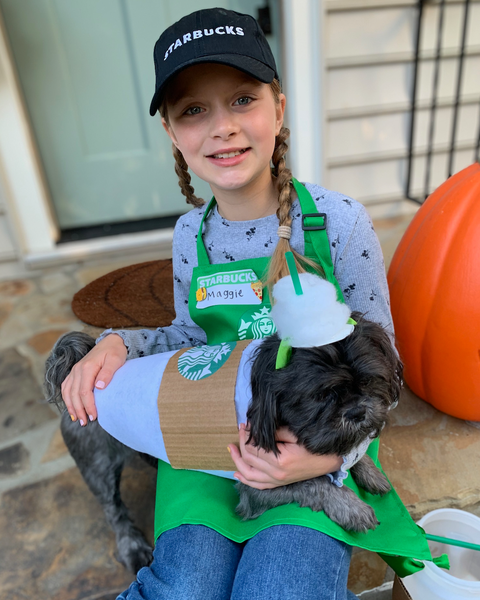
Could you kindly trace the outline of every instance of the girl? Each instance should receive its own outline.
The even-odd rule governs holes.
[[[96,417],[92,388],[103,389],[126,359],[190,346],[257,337],[272,333],[268,287],[288,272],[284,254],[292,248],[300,270],[317,269],[345,295],[352,310],[358,310],[393,332],[388,302],[388,292],[380,247],[365,209],[355,201],[315,185],[297,183],[284,163],[289,131],[283,126],[285,103],[271,50],[254,18],[221,9],[200,10],[180,20],[162,34],[155,47],[156,91],[149,111],[153,115],[159,110],[166,133],[171,137],[181,191],[194,209],[179,219],[174,232],[173,253],[176,318],[170,327],[149,331],[106,331],[93,350],[75,366],[61,390],[71,417],[82,425]],[[289,504],[287,519],[259,518],[255,533],[235,534],[214,508],[216,502],[227,502],[232,482],[200,473],[177,471],[159,466],[162,495],[156,514],[156,545],[153,564],[140,570],[137,579],[119,599],[277,599],[301,600],[354,597],[346,588],[351,547],[321,532],[316,513]],[[282,450],[278,457],[245,443],[249,433],[242,426],[239,445],[228,448],[235,463],[237,480],[263,490],[329,473],[336,484],[341,486],[349,457],[310,455],[286,429],[277,431]],[[207,207],[196,195],[190,183],[189,168],[210,185],[214,198]],[[240,298],[233,293],[236,279],[246,281],[265,280],[266,286]]]

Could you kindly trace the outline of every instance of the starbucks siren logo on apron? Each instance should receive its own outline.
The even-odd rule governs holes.
[[[226,361],[235,347],[237,342],[223,343],[216,345],[207,345],[199,347],[195,347],[188,350],[178,359],[178,368],[179,372],[184,378],[195,381],[206,378],[218,370]]]
[[[240,340],[249,339],[260,339],[268,336],[276,332],[276,327],[273,321],[270,317],[270,307],[265,306],[260,309],[251,309],[243,314],[240,320],[238,328],[238,336]]]

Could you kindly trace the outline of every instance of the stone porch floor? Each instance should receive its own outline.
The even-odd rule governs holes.
[[[0,574],[0,597],[15,600],[35,598],[42,600],[110,600],[129,585],[133,577],[115,560],[115,541],[101,510],[85,485],[64,445],[59,432],[59,417],[52,407],[42,404],[43,363],[55,340],[64,332],[86,328],[71,312],[70,303],[74,293],[92,280],[119,267],[157,258],[152,255],[139,257],[130,262],[123,260],[69,266],[39,273],[28,279],[0,283],[0,555],[3,559]],[[380,458],[385,469],[415,520],[434,508],[449,507],[462,508],[480,515],[480,429],[438,412],[407,390],[382,437]],[[139,461],[125,469],[122,485],[124,497],[138,526],[150,536],[153,529],[154,471]],[[376,554],[358,550],[353,556],[349,587],[363,598],[390,598],[388,585],[372,593],[365,593],[391,580],[392,574]],[[387,265],[408,222],[405,218],[376,222]]]

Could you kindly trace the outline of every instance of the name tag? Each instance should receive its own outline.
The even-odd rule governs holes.
[[[197,278],[197,289],[196,294],[197,308],[201,309],[217,305],[258,305],[262,303],[263,288],[262,284],[255,273],[252,269],[244,269],[235,271],[214,273],[210,275]]]

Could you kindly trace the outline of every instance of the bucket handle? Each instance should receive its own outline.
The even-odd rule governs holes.
[[[426,533],[427,540],[438,542],[450,545],[457,546],[473,550],[480,551],[480,545],[453,539],[434,535]]]

